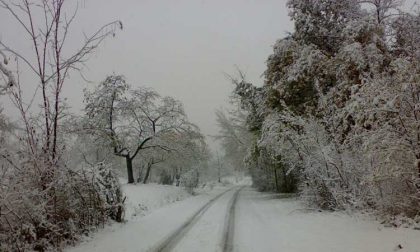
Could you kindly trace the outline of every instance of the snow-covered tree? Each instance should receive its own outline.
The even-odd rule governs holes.
[[[246,123],[247,116],[245,111],[236,106],[236,108],[226,112],[223,110],[216,110],[216,118],[220,132],[215,137],[215,139],[220,141],[223,152],[223,166],[230,168],[236,173],[245,173],[245,169],[244,160],[249,148],[253,141],[253,134],[249,132]]]
[[[160,165],[161,171],[160,183],[165,179],[165,175],[170,175],[171,179],[167,178],[167,182],[174,183],[178,186],[183,184],[183,180],[185,183],[185,176],[192,180],[192,175],[196,175],[197,182],[204,173],[206,173],[207,165],[210,155],[208,147],[204,137],[196,126],[192,126],[188,131],[173,133],[170,137],[174,140],[172,145],[172,151],[168,152],[165,161]],[[195,172],[190,172],[191,170],[195,170]]]
[[[109,76],[97,87],[92,91],[85,91],[86,114],[89,119],[88,122],[90,132],[106,140],[112,149],[115,155],[125,158],[128,178],[128,183],[134,183],[133,161],[142,150],[153,148],[163,151],[170,151],[170,143],[163,141],[164,137],[175,132],[182,132],[189,128],[190,123],[188,121],[182,106],[180,102],[171,97],[162,97],[157,93],[150,89],[142,87],[135,89],[131,89],[125,80],[123,76]]]
[[[291,10],[290,15],[295,24],[295,31],[275,43],[273,53],[268,59],[264,86],[257,87],[243,81],[237,82],[235,92],[248,114],[247,126],[256,136],[258,140],[248,148],[247,164],[252,166],[254,184],[262,190],[275,190],[279,170],[294,175],[298,179],[300,192],[308,201],[329,209],[352,207],[372,207],[386,213],[402,213],[413,216],[419,213],[419,177],[420,171],[418,133],[419,82],[419,15],[406,13],[398,9],[400,1],[391,0],[351,1],[325,0],[321,1],[301,0],[290,0],[287,5]]]

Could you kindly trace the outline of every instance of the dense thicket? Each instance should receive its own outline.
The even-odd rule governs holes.
[[[387,0],[364,1],[312,0],[290,0],[287,5],[290,9],[290,15],[295,24],[294,32],[275,43],[273,54],[268,57],[264,83],[263,87],[256,87],[242,79],[236,82],[235,94],[248,114],[246,126],[258,138],[248,149],[247,163],[250,168],[256,186],[262,190],[299,191],[302,197],[326,209],[337,209],[350,207],[373,208],[385,213],[404,214],[412,217],[420,213],[420,26],[420,15],[398,11],[397,1]]]

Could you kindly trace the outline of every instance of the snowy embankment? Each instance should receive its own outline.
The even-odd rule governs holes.
[[[172,203],[186,199],[192,195],[187,192],[182,188],[173,186],[166,185],[150,184],[126,184],[122,186],[124,194],[127,197],[125,203],[125,219],[129,221],[146,215],[157,209]]]

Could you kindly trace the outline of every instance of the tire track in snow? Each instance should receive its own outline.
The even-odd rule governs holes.
[[[229,252],[233,251],[234,225],[235,227],[235,209],[239,194],[243,187],[242,187],[237,190],[229,203],[228,210],[225,221],[224,225],[223,234],[223,239],[221,244],[223,249],[223,252]]]
[[[203,206],[186,221],[182,226],[177,229],[167,238],[159,245],[155,248],[149,251],[163,252],[167,252],[171,251],[187,233],[197,222],[201,217],[215,202],[218,199],[224,195],[228,192],[234,189],[235,188],[230,188],[213,198]]]

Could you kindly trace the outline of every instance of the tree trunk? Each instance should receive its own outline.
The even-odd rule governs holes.
[[[288,175],[286,170],[283,166],[282,168],[283,184],[283,192],[289,193],[293,192],[294,188],[293,183],[293,178],[291,174]]]
[[[153,165],[149,164],[148,163],[146,172],[143,182],[143,184],[146,184],[148,179],[150,175],[151,167]]]
[[[134,179],[132,163],[132,159],[131,158],[127,156],[126,159],[127,171],[128,179],[128,183],[131,184],[135,182]]]
[[[277,167],[274,167],[274,174],[275,182],[276,192],[279,192],[278,182],[277,171]]]

